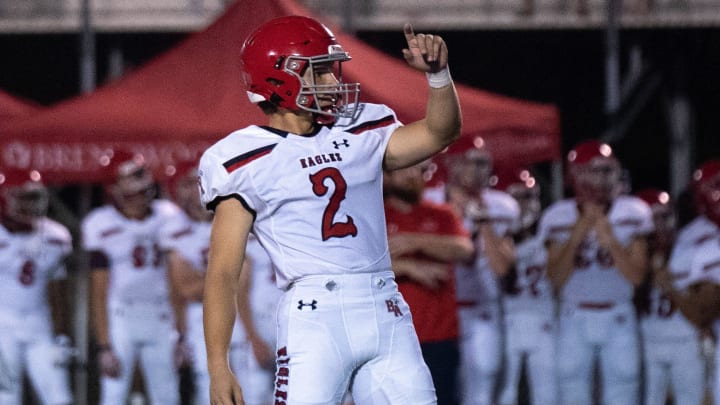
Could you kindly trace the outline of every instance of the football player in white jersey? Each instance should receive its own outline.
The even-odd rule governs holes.
[[[0,390],[0,404],[22,404],[22,379],[26,374],[42,404],[72,404],[68,366],[73,352],[69,346],[63,347],[56,337],[63,328],[63,298],[67,296],[62,282],[66,275],[64,260],[72,251],[71,235],[66,227],[46,216],[48,204],[48,193],[37,170],[0,169],[0,346],[6,383]]]
[[[557,387],[555,354],[556,332],[556,308],[553,289],[546,272],[547,257],[542,238],[536,234],[542,207],[541,203],[540,186],[527,168],[510,169],[496,172],[498,182],[495,187],[505,191],[518,201],[520,208],[520,230],[514,234],[516,254],[516,263],[503,281],[503,293],[502,298],[504,322],[505,350],[504,376],[499,401],[500,405],[514,405],[518,403],[519,385],[524,362],[531,403],[535,405],[557,405]]]
[[[701,327],[710,327],[716,338],[720,332],[720,160],[715,159],[704,162],[693,174],[693,181],[692,188],[698,210],[700,215],[687,226],[694,228],[694,236],[695,248],[691,261],[687,292],[693,308],[690,316]],[[714,403],[720,403],[720,374],[717,369],[720,364],[720,350],[715,349],[715,357],[711,363],[711,386]]]
[[[463,219],[466,228],[473,237],[475,252],[471,260],[456,266],[456,292],[458,301],[460,328],[460,402],[464,405],[479,405],[494,404],[496,400],[503,354],[502,347],[503,343],[499,280],[507,274],[515,260],[514,243],[511,236],[519,227],[520,209],[516,200],[505,192],[491,188],[492,158],[482,138],[476,137],[471,139],[469,147],[461,153],[449,157],[449,179],[446,189],[447,201]]]
[[[164,235],[166,239],[161,241],[161,246],[167,250],[168,273],[172,292],[185,310],[178,323],[185,343],[190,355],[194,388],[194,405],[209,404],[209,399],[206,393],[209,388],[209,378],[206,365],[204,339],[202,324],[202,298],[209,245],[212,215],[200,205],[197,184],[197,162],[183,162],[165,167],[165,174],[170,177],[164,182],[166,192],[186,215],[178,215],[170,222]]]
[[[202,200],[215,213],[204,299],[204,319],[211,383],[211,401],[215,404],[244,403],[242,392],[226,361],[235,310],[234,297],[250,231],[272,258],[278,286],[285,291],[278,309],[278,322],[275,403],[300,404],[339,404],[349,386],[356,404],[431,404],[436,402],[431,376],[423,361],[408,306],[399,293],[392,273],[383,212],[382,169],[392,170],[413,165],[442,150],[460,135],[461,121],[459,103],[447,66],[448,52],[444,40],[438,35],[415,34],[409,24],[403,28],[408,46],[402,53],[412,70],[427,73],[430,86],[426,118],[403,126],[388,106],[359,102],[359,83],[343,83],[341,64],[351,58],[325,26],[310,17],[286,16],[264,23],[246,39],[240,55],[249,96],[268,116],[267,126],[250,126],[232,133],[205,151],[199,166]]]
[[[648,238],[649,268],[646,282],[638,289],[641,335],[643,340],[644,364],[644,404],[649,405],[665,405],[670,389],[676,405],[701,405],[705,390],[704,361],[700,344],[700,331],[683,314],[682,309],[691,305],[683,291],[687,286],[692,255],[697,245],[694,240],[700,235],[693,234],[693,227],[684,227],[677,238],[675,208],[668,193],[659,189],[648,188],[635,193],[651,207],[655,231]]]
[[[647,268],[647,236],[653,229],[651,212],[646,203],[636,197],[618,194],[621,168],[609,145],[593,140],[580,143],[568,153],[568,169],[574,197],[558,201],[546,209],[541,218],[539,232],[545,239],[548,252],[548,274],[560,297],[560,307],[558,350],[558,374],[560,390],[560,403],[566,405],[586,405],[592,403],[591,397],[594,365],[598,359],[602,384],[600,391],[605,405],[639,404],[640,352],[636,314],[632,300],[634,288],[643,281]]]
[[[155,184],[153,176],[141,155],[117,150],[111,157],[103,158],[112,181],[108,188],[112,203],[92,210],[82,221],[83,247],[88,252],[91,271],[91,311],[101,374],[100,403],[108,405],[124,403],[128,395],[136,362],[141,367],[150,403],[176,405],[179,401],[178,373],[174,361],[174,355],[179,336],[175,322],[174,309],[170,301],[168,277],[162,242],[168,239],[162,233],[173,218],[180,214],[178,207],[169,200],[155,200]]]

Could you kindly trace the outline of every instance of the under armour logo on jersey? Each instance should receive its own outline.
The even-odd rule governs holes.
[[[403,315],[397,303],[397,300],[386,300],[385,302],[387,307],[387,311],[394,314],[396,317],[400,317]]]
[[[342,142],[334,141],[333,142],[334,148],[337,149],[341,146],[349,147],[350,146],[348,141],[347,139],[343,139]]]
[[[313,299],[311,303],[304,303],[304,301],[303,300],[299,300],[298,303],[298,307],[296,307],[300,310],[303,310],[304,307],[311,307],[311,310],[316,310],[317,308],[317,301]]]

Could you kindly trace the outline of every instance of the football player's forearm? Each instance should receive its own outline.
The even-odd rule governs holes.
[[[426,114],[426,124],[430,132],[441,146],[441,149],[450,144],[460,136],[462,123],[462,116],[458,97],[454,85],[450,84],[451,85],[439,88],[430,88]]]
[[[203,305],[203,323],[208,359],[208,370],[214,370],[220,367],[227,367],[229,345],[236,314],[236,279],[218,274],[209,269],[205,286],[205,291]]]
[[[501,277],[506,275],[515,261],[514,247],[512,240],[508,237],[501,237],[497,235],[492,227],[489,223],[480,224],[480,236],[483,243],[483,252],[486,256],[489,264],[492,270],[496,275]]]
[[[548,276],[555,289],[561,290],[574,270],[575,252],[575,248],[567,244],[549,253],[548,256],[547,268]]]
[[[97,344],[101,346],[110,346],[107,322],[107,279],[106,281],[107,274],[101,274],[100,271],[107,272],[107,270],[94,270],[91,274],[91,286],[92,288],[90,293],[93,325],[93,328]]]
[[[673,289],[672,291],[669,291],[670,298],[673,303],[684,316],[694,325],[699,328],[707,326],[709,320],[704,318],[702,312],[695,303],[692,296]]]
[[[614,261],[615,265],[620,271],[623,276],[635,286],[640,285],[645,278],[648,266],[647,261],[647,255],[644,246],[641,242],[633,242],[629,248],[622,246],[617,240],[613,239],[609,244],[608,249]]]
[[[248,337],[254,337],[258,335],[252,315],[252,308],[250,300],[250,290],[252,271],[252,265],[249,257],[247,257],[243,264],[243,269],[239,278],[238,289],[236,296],[236,304],[238,316]]]
[[[427,234],[422,234],[417,237],[421,239],[420,246],[420,251],[427,256],[433,259],[446,262],[457,261],[465,261],[472,257],[473,253],[473,244],[471,239],[467,237],[455,236],[446,236]]]

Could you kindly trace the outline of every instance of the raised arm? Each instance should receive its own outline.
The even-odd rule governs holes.
[[[458,97],[448,69],[448,49],[441,36],[430,34],[414,34],[411,24],[405,24],[404,32],[408,47],[403,50],[403,56],[410,67],[427,74],[430,87],[425,118],[397,129],[393,134],[386,149],[384,163],[386,169],[391,170],[406,167],[419,162],[439,152],[460,136],[462,119]]]

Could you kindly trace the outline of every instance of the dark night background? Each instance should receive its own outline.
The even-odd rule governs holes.
[[[600,136],[608,121],[603,111],[605,94],[604,63],[604,31],[595,30],[489,31],[460,31],[438,32],[448,41],[452,73],[455,80],[483,89],[514,97],[557,105],[561,113],[563,153],[577,141]],[[630,171],[635,189],[648,186],[668,188],[668,122],[665,110],[666,95],[685,91],[693,106],[695,139],[696,145],[692,167],[711,157],[720,157],[720,80],[716,77],[720,71],[720,29],[621,30],[621,69],[626,69],[628,49],[633,43],[640,46],[652,72],[659,74],[662,82],[625,136],[613,144],[623,163]],[[0,87],[14,95],[48,105],[76,95],[80,92],[78,59],[80,43],[79,34],[24,34],[20,35],[0,35]],[[184,39],[188,34],[174,33],[136,33],[132,34],[97,34],[98,87],[107,76],[107,60],[111,47],[121,47],[128,66],[138,66]],[[402,31],[392,32],[357,32],[361,39],[399,58],[404,42]],[[373,63],[357,60],[351,63]]]

